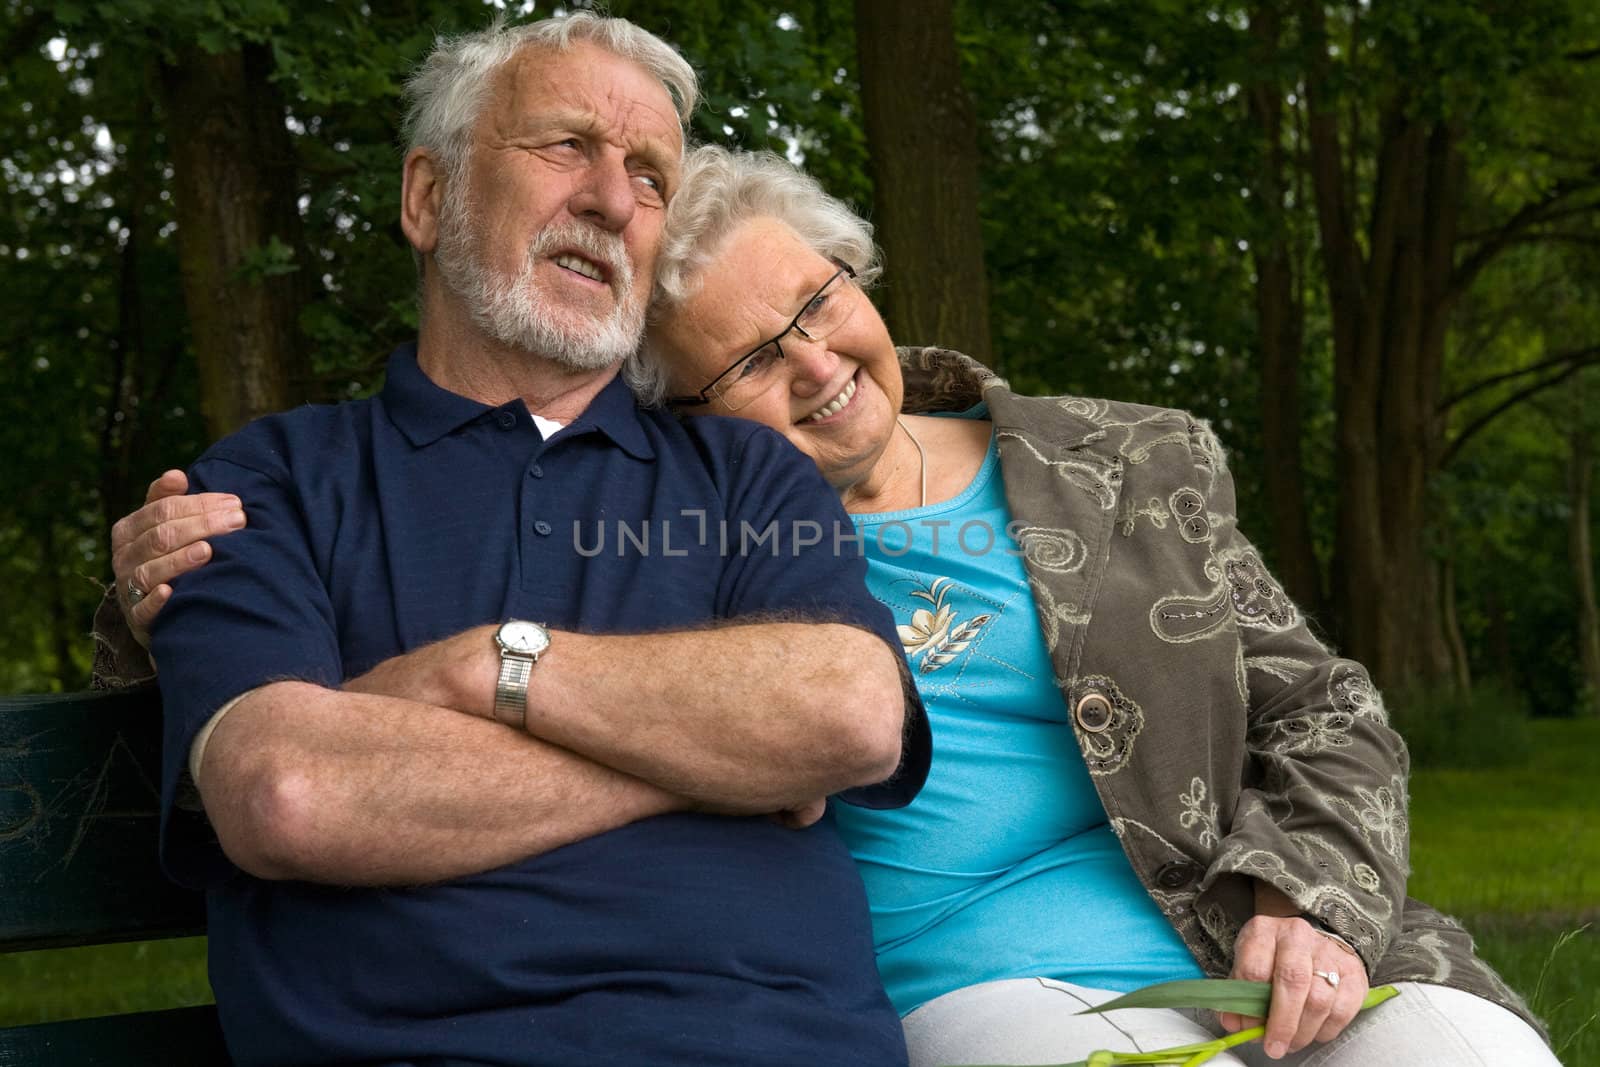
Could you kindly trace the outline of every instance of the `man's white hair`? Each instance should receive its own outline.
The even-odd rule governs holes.
[[[874,228],[845,203],[827,193],[819,181],[771,152],[736,152],[712,145],[692,149],[686,156],[679,188],[668,206],[650,313],[653,322],[663,318],[699,290],[702,272],[722,250],[727,238],[741,223],[758,218],[772,218],[787,224],[818,254],[847,263],[856,271],[856,282],[866,289],[881,275],[881,255],[872,238]],[[666,382],[660,356],[647,333],[643,348],[624,365],[629,381],[642,403],[656,403],[666,394]]]
[[[518,26],[508,26],[502,13],[486,29],[437,39],[433,49],[409,77],[406,86],[408,107],[403,129],[408,153],[419,146],[432,150],[450,180],[460,175],[470,155],[472,132],[497,70],[528,47],[566,53],[579,44],[595,45],[642,67],[660,81],[674,101],[680,120],[686,127],[698,100],[698,81],[692,68],[670,44],[627,20],[582,11]]]

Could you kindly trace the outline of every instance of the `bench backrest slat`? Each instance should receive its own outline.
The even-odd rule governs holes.
[[[212,1005],[0,1029],[0,1067],[191,1067],[223,1067],[230,1062]]]
[[[204,931],[204,895],[175,887],[160,871],[157,856],[161,725],[159,691],[151,688],[54,696],[0,697],[0,951],[191,935]]]

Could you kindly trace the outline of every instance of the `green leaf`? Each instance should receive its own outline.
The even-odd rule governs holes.
[[[1092,1014],[1126,1008],[1199,1008],[1263,1018],[1267,1016],[1271,1000],[1271,983],[1230,979],[1191,979],[1157,984],[1145,987],[1076,1014]],[[1365,1010],[1400,994],[1398,989],[1390,984],[1370,989],[1360,1009]]]
[[[1076,1014],[1091,1014],[1126,1008],[1200,1008],[1265,1018],[1271,1001],[1271,983],[1230,979],[1190,979],[1157,984],[1142,988]]]

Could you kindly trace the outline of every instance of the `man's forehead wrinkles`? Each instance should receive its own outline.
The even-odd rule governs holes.
[[[681,154],[682,131],[674,110],[663,110],[652,102],[639,99],[613,86],[607,89],[603,99],[592,99],[588,92],[569,87],[544,97],[527,86],[520,86],[504,98],[496,123],[502,136],[515,136],[563,130],[603,139],[623,147],[657,165],[673,164]]]

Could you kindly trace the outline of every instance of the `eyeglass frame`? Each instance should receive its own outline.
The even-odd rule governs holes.
[[[694,396],[665,397],[663,404],[673,407],[708,405],[712,398],[707,395],[715,386],[768,346],[774,346],[780,359],[787,359],[780,344],[784,338],[797,331],[810,342],[826,338],[814,337],[800,325],[799,321],[814,301],[836,283],[842,274],[853,280],[858,272],[851,265],[836,257],[830,256],[829,260],[838,268],[823,285],[806,298],[800,310],[781,332],[761,342],[736,360],[715,377]]]

